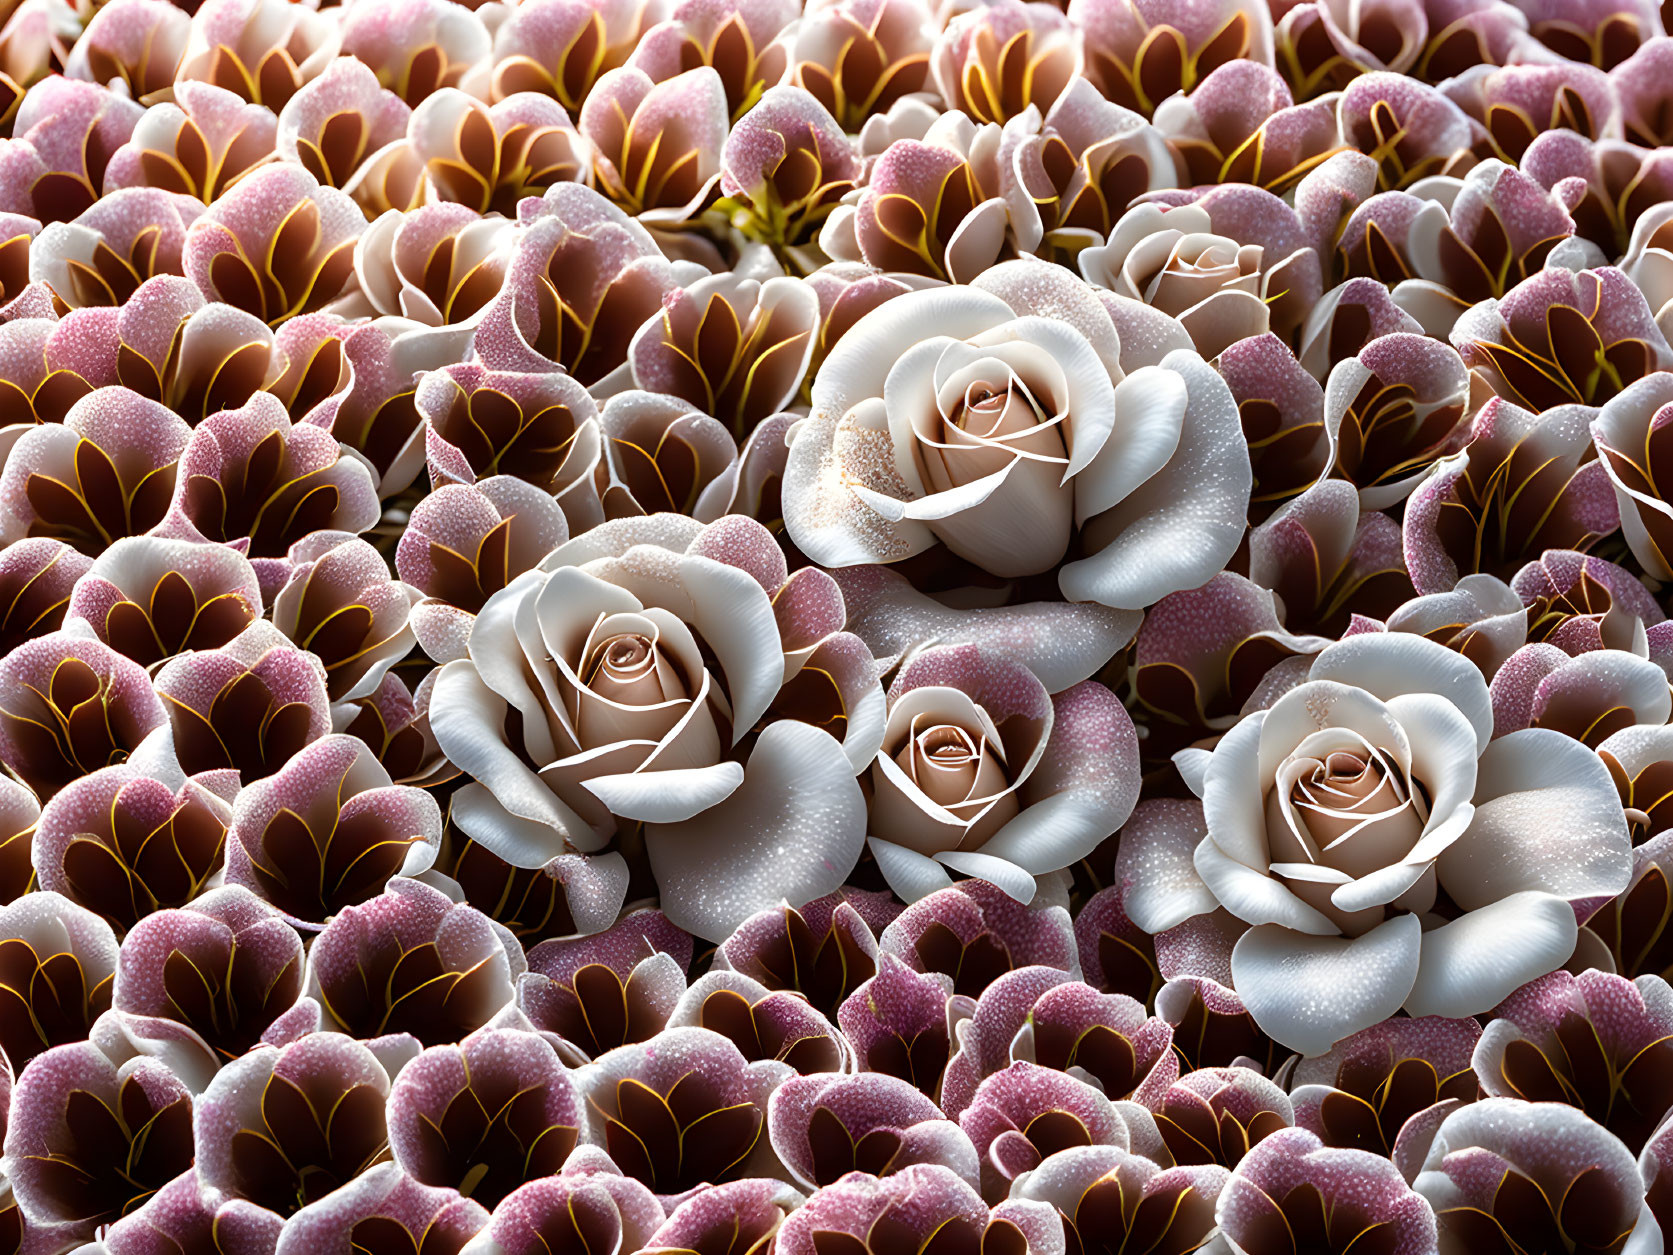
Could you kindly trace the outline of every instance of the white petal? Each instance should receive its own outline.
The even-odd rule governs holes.
[[[1274,926],[1254,927],[1239,940],[1232,953],[1233,985],[1259,1026],[1276,1041],[1309,1056],[1325,1053],[1338,1041],[1393,1016],[1409,995],[1416,975],[1422,934],[1416,916],[1401,914],[1358,938],[1308,936]]]
[[[891,842],[873,837],[867,842],[884,878],[897,897],[910,904],[936,891],[950,887],[953,882],[945,867],[930,857]]]
[[[832,573],[842,590],[849,615],[848,628],[865,642],[879,662],[889,668],[919,647],[930,644],[974,644],[1024,663],[1055,694],[1097,673],[1131,639],[1143,617],[1140,612],[1115,610],[1085,603],[1037,602],[1024,605],[957,609],[938,602],[886,567],[870,567]]]
[[[1439,1015],[1458,1019],[1490,1010],[1517,988],[1564,965],[1574,949],[1578,932],[1573,909],[1563,898],[1536,892],[1522,892],[1468,913],[1422,935],[1420,970],[1404,1008],[1413,1016]]]
[[[936,855],[936,860],[966,875],[977,877],[995,885],[1018,902],[1026,904],[1033,899],[1036,889],[1034,877],[1010,861],[981,853],[951,851]]]
[[[1272,926],[1323,937],[1335,936],[1339,931],[1337,926],[1320,912],[1304,902],[1283,884],[1262,871],[1257,871],[1223,853],[1210,836],[1199,844],[1194,855],[1194,868],[1217,901],[1235,916],[1247,923]]]
[[[1311,679],[1326,679],[1363,688],[1386,701],[1400,694],[1426,691],[1437,694],[1457,707],[1475,729],[1478,753],[1486,747],[1493,730],[1492,708],[1487,684],[1479,669],[1463,656],[1426,637],[1397,633],[1365,633],[1331,644],[1316,657],[1310,672]]]
[[[735,762],[725,762],[706,767],[622,773],[594,777],[583,781],[584,786],[604,803],[612,813],[623,818],[653,823],[672,823],[688,820],[731,795],[744,781],[744,768]]]
[[[1267,712],[1260,739],[1259,781],[1263,787],[1270,787],[1284,762],[1318,731],[1338,730],[1361,737],[1373,747],[1387,752],[1404,771],[1410,764],[1410,748],[1407,733],[1382,699],[1354,685],[1327,680],[1314,679],[1282,695]]]
[[[1125,885],[1120,902],[1128,917],[1145,932],[1155,934],[1174,927],[1195,916],[1212,912],[1220,905],[1196,871],[1192,857],[1205,832],[1201,809],[1190,802],[1174,799],[1154,799],[1141,804],[1120,833],[1114,882]]]
[[[1469,805],[1478,780],[1474,730],[1456,706],[1428,693],[1411,693],[1389,698],[1388,708],[1405,730],[1411,753],[1413,775],[1424,784],[1429,797],[1430,818],[1413,857],[1426,860],[1437,856],[1445,846],[1440,844],[1442,838],[1449,844],[1463,828],[1448,821]]]
[[[430,708],[431,727],[440,748],[450,761],[492,794],[496,809],[532,830],[519,839],[507,833],[501,849],[494,839],[470,835],[518,866],[538,867],[563,850],[564,839],[580,847],[590,839],[590,830],[505,743],[503,726],[505,703],[487,687],[470,661],[460,660],[447,664],[437,677]],[[523,846],[541,827],[547,830],[538,850]]]
[[[1204,791],[1207,768],[1212,759],[1212,751],[1189,747],[1177,752],[1173,757],[1173,761],[1182,778],[1193,793],[1200,798]]]
[[[1218,741],[1204,772],[1202,794],[1205,820],[1210,838],[1225,855],[1253,868],[1263,867],[1268,860],[1263,797],[1266,782],[1261,778],[1259,753],[1264,725],[1270,712],[1258,712],[1238,722]]]
[[[1143,367],[1124,378],[1114,391],[1116,423],[1099,456],[1075,480],[1077,522],[1111,509],[1164,467],[1179,445],[1189,394],[1180,375],[1158,367]]]
[[[1523,889],[1551,893],[1570,900],[1618,894],[1627,887],[1631,869],[1630,839],[1618,795],[1600,758],[1583,744],[1550,729],[1524,729],[1493,741],[1479,760],[1474,819],[1465,833],[1439,857],[1440,885],[1466,910],[1478,909]]]
[[[976,206],[959,224],[947,242],[946,257],[951,279],[957,284],[968,284],[991,266],[1001,250],[1009,218],[1004,201],[996,196]]]
[[[1252,479],[1250,458],[1235,400],[1223,379],[1193,352],[1176,351],[1165,357],[1161,368],[1181,376],[1187,388],[1188,401],[1179,444],[1165,466],[1092,523],[1111,538],[1098,552],[1063,567],[1058,578],[1067,599],[1135,609],[1148,606],[1170,593],[1199,587],[1225,566],[1243,538]],[[1113,435],[1104,455],[1117,443]]]
[[[549,759],[555,752],[545,725],[543,699],[531,688],[523,668],[522,647],[517,636],[516,619],[526,600],[533,598],[544,577],[538,570],[523,573],[489,598],[477,614],[471,628],[468,650],[481,684],[522,713],[526,740],[537,759]],[[451,753],[448,757],[457,765],[462,765]],[[629,604],[622,608],[638,608]]]
[[[1001,470],[966,484],[910,501],[897,500],[857,484],[851,485],[855,495],[882,517],[892,522],[908,519],[919,521],[933,521],[944,520],[983,503],[1002,485],[1017,465],[1014,461]]]
[[[1349,912],[1388,905],[1414,886],[1428,871],[1427,864],[1420,862],[1403,862],[1379,869],[1337,889],[1331,895],[1331,903],[1338,910]]]
[[[1063,791],[1026,807],[979,848],[982,854],[1014,863],[1034,876],[1067,868],[1086,857],[1117,830],[1125,816],[1114,817],[1108,802],[1093,789]]]
[[[565,840],[559,832],[549,825],[512,814],[498,800],[493,793],[479,783],[471,783],[462,787],[451,800],[449,820],[469,837],[514,866],[530,869],[542,867],[553,858],[566,852]]]
[[[1638,1221],[1626,1243],[1621,1249],[1620,1255],[1664,1255],[1664,1234],[1647,1200],[1641,1207]]]
[[[720,941],[752,914],[785,901],[796,907],[839,888],[857,860],[864,842],[866,811],[864,797],[840,744],[825,732],[802,722],[782,721],[770,725],[760,734],[745,770],[743,783],[726,800],[684,823],[646,825],[644,844],[661,892],[661,909],[679,927],[710,940]]]

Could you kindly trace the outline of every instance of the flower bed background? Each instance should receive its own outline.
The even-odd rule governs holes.
[[[273,0],[4,0],[0,30],[0,1255],[979,1255],[1660,1252],[1673,1201],[1673,622],[1673,38],[1655,6],[1626,0],[945,0],[355,0],[336,8]]]

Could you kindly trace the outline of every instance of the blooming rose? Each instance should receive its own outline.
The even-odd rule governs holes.
[[[1067,598],[1138,610],[1171,592],[1199,586],[1223,567],[1241,539],[1251,483],[1249,457],[1230,390],[1194,351],[1179,324],[1133,301],[1091,290],[1051,263],[1021,260],[987,270],[974,284],[906,293],[863,316],[826,358],[813,381],[811,415],[793,429],[783,492],[785,523],[797,548],[824,567],[895,562],[939,544],[994,575],[1011,578],[1048,572],[1069,558],[1058,579]]]
[[[870,654],[855,636],[837,631],[845,617],[841,596],[828,576],[808,569],[789,577],[778,543],[762,524],[735,515],[706,526],[683,516],[661,514],[606,523],[567,543],[487,600],[470,629],[467,657],[446,664],[435,681],[431,725],[445,755],[472,779],[452,800],[452,820],[465,834],[516,866],[536,868],[565,853],[597,854],[615,886],[615,899],[576,911],[581,931],[596,931],[614,920],[627,886],[626,861],[604,849],[622,821],[640,825],[667,915],[686,930],[718,941],[750,914],[785,898],[798,905],[837,888],[858,857],[864,833],[864,802],[854,777],[874,756],[882,733],[883,701]]]
[[[1473,664],[1434,641],[1406,633],[1354,635],[1321,651],[1304,681],[1230,729],[1211,751],[1185,750],[1174,759],[1203,802],[1206,834],[1189,853],[1190,825],[1146,829],[1144,851],[1127,851],[1134,871],[1124,904],[1133,920],[1154,934],[1221,906],[1248,926],[1229,955],[1234,986],[1261,1027],[1281,1043],[1310,1055],[1397,1012],[1461,1017],[1487,1011],[1519,986],[1562,965],[1575,948],[1579,918],[1625,887],[1631,871],[1630,838],[1608,771],[1584,745],[1546,729],[1525,729],[1494,739],[1488,686]]]
[[[1118,698],[1102,684],[1086,680],[1055,696],[1023,665],[974,645],[928,648],[903,665],[892,686],[882,748],[869,772],[871,849],[890,888],[910,903],[950,884],[949,870],[982,877],[1024,902],[1035,893],[1035,876],[1059,870],[1084,857],[1122,825],[1137,799],[1140,775],[1137,738]]]
[[[1179,320],[1200,352],[1212,357],[1237,340],[1265,334],[1269,324],[1266,276],[1262,272],[1263,248],[1257,243],[1242,243],[1213,232],[1209,213],[1197,204],[1169,208],[1147,203],[1136,206],[1115,223],[1108,241],[1085,250],[1076,258],[1083,274],[1093,284],[1143,302]]]

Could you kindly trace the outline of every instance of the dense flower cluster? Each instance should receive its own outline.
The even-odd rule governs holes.
[[[1657,1255],[1673,1206],[1673,8],[1621,0],[0,0],[0,1255]]]

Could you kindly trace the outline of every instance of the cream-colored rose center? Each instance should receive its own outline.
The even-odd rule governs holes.
[[[1292,788],[1291,800],[1328,865],[1354,876],[1368,873],[1404,855],[1416,841],[1422,826],[1401,782],[1379,764],[1348,751],[1332,753]]]
[[[980,735],[956,724],[944,723],[919,728],[891,757],[915,788],[918,798],[903,790],[878,767],[873,770],[874,799],[873,808],[874,834],[927,854],[956,849],[975,849],[1021,810],[1000,752]],[[944,809],[959,821],[957,828],[933,816],[924,803]]]
[[[623,634],[602,641],[595,647],[590,664],[583,677],[588,687],[601,696],[624,705],[644,706],[689,697],[686,686],[673,668],[659,663],[655,645],[646,637],[636,634]]]
[[[674,728],[688,708],[693,693],[680,668],[652,635],[632,630],[601,634],[586,652],[577,674],[582,683],[573,700],[576,733],[581,749],[594,749],[625,740],[658,741]]]
[[[986,753],[964,729],[949,725],[940,725],[920,734],[897,753],[896,760],[930,800],[949,809],[957,808],[973,799],[987,798],[1005,789],[1008,783],[1003,767],[994,754]]]
[[[952,423],[967,433],[994,439],[1027,431],[1041,422],[1041,415],[1032,400],[1014,386],[997,390],[985,384],[972,386]]]
[[[1011,379],[996,379],[971,382],[960,401],[941,420],[938,448],[920,445],[921,462],[927,488],[938,492],[965,485],[1004,469],[1019,453],[1063,462],[1067,456],[1060,425],[1050,421],[1027,390]]]
[[[1150,278],[1143,291],[1144,300],[1154,307],[1177,316],[1222,289],[1234,286],[1253,292],[1258,291],[1260,249],[1241,249],[1231,241],[1204,235],[1190,235],[1179,240],[1164,263]]]
[[[1285,776],[1293,780],[1286,794],[1278,789],[1268,796],[1267,827],[1271,859],[1275,864],[1312,864],[1355,880],[1400,862],[1414,847],[1423,832],[1427,804],[1380,754],[1339,749],[1319,758],[1295,758],[1286,764]],[[1329,899],[1335,884],[1285,876],[1291,890],[1332,918],[1351,936],[1384,919],[1383,909],[1346,913],[1335,908]]]

